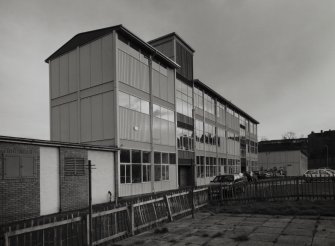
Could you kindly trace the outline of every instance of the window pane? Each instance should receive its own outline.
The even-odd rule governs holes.
[[[161,164],[161,153],[159,152],[154,152],[154,163],[157,164]]]
[[[151,180],[151,166],[149,165],[144,165],[142,166],[143,168],[143,182],[147,182]]]
[[[141,172],[141,165],[136,164],[135,166],[133,163],[132,168],[132,183],[139,183],[143,182],[141,180],[142,175]]]
[[[169,162],[169,160],[168,153],[162,153],[162,163],[164,164],[168,164]]]
[[[170,160],[170,162],[168,163],[172,164],[176,164],[176,154],[175,153],[171,153],[169,154]]]
[[[142,101],[138,98],[133,96],[130,96],[130,109],[137,110],[135,111],[140,111],[140,101]]]
[[[132,163],[141,163],[141,151],[139,150],[132,150]]]
[[[128,165],[125,165],[126,169],[126,178],[125,176],[126,180],[126,183],[130,183],[131,182],[130,177],[130,167],[132,166]]]
[[[150,152],[145,151],[144,150],[142,154],[143,156],[142,163],[150,163],[151,161],[149,160],[151,160],[150,156]]]
[[[168,118],[168,109],[167,109],[163,107],[161,107],[161,118],[167,120],[168,120],[169,116]]]
[[[153,116],[160,118],[161,118],[161,113],[160,110],[161,112],[160,106],[159,106],[155,104],[153,104]]]
[[[120,181],[121,183],[125,183],[125,165],[120,165]]]
[[[20,161],[20,157],[16,156],[17,157],[5,157],[5,177],[12,178],[19,177]]]
[[[147,114],[149,114],[149,102],[142,100],[141,101],[141,112]]]
[[[161,165],[156,165],[154,166],[155,176],[155,181],[160,181],[161,179]]]
[[[169,121],[174,122],[174,112],[170,110],[168,110],[168,119]]]
[[[130,163],[130,150],[121,150],[120,153],[120,162],[123,163]]]
[[[119,105],[124,107],[129,108],[129,95],[122,92],[119,92]]]

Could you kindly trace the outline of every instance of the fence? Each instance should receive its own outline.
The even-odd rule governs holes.
[[[298,199],[319,200],[323,200],[327,199],[331,200],[335,200],[335,177],[315,177],[311,178],[297,177],[287,177],[283,178],[271,179],[248,183],[241,183],[237,185],[220,185],[220,184],[209,186],[209,192],[210,200],[215,201],[229,202],[234,201],[246,202],[259,201],[300,200]]]
[[[22,222],[5,228],[3,239],[0,245],[10,246],[31,245],[43,246],[50,245],[60,245],[64,246],[75,245],[87,245],[91,241],[93,245],[98,245],[110,241],[126,237],[148,229],[166,221],[171,221],[187,215],[194,214],[195,210],[207,204],[208,200],[208,187],[193,189],[186,189],[167,192],[161,195],[138,198],[136,200],[128,201],[118,207],[106,209],[105,211],[95,211],[92,215],[92,232],[89,234],[89,217],[86,212],[65,215],[46,218],[39,218],[29,221]]]

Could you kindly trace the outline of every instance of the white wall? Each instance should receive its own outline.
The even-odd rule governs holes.
[[[97,151],[93,151],[89,150],[88,153],[88,160],[91,160],[92,165],[95,165],[92,171],[92,203],[95,204],[104,203],[110,201],[110,198],[108,194],[108,190],[112,192],[112,200],[116,199],[115,198],[114,173],[114,152]]]
[[[60,203],[59,182],[59,157],[58,148],[52,147],[40,147],[40,214],[45,215],[59,212],[60,208]]]
[[[278,170],[280,167],[287,168],[287,175],[290,176],[298,176],[302,175],[301,160],[301,154],[300,150],[296,150],[292,151],[278,151],[266,152],[262,152],[258,154],[258,164],[259,168],[262,167],[265,169],[275,168],[276,166]]]

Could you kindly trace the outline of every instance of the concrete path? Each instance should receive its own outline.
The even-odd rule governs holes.
[[[241,214],[237,215],[227,214],[212,214],[208,212],[197,212],[194,219],[189,217],[163,225],[159,228],[167,228],[166,233],[158,233],[152,230],[124,240],[113,245],[143,245],[147,246],[152,245],[187,245],[191,246],[202,245],[214,246],[215,245],[222,245],[226,246],[235,245],[253,245],[257,246],[280,245],[290,245],[294,246],[307,245],[320,246],[335,245],[335,217],[297,216],[280,216]]]

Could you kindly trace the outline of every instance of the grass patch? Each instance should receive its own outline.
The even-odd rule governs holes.
[[[168,232],[169,231],[168,228],[164,227],[160,228],[156,228],[154,232],[156,234],[163,234]]]
[[[335,201],[330,200],[324,201],[316,201],[301,200],[297,201],[278,201],[274,202],[266,201],[260,201],[247,204],[236,202],[228,204],[224,206],[216,205],[208,206],[208,210],[212,213],[228,213],[239,214],[244,213],[255,214],[282,215],[300,215],[323,216],[335,216],[335,211],[334,209],[335,205]]]
[[[231,239],[235,240],[233,241],[238,241],[239,242],[244,241],[248,241],[249,239],[248,235],[244,234],[240,235]]]

